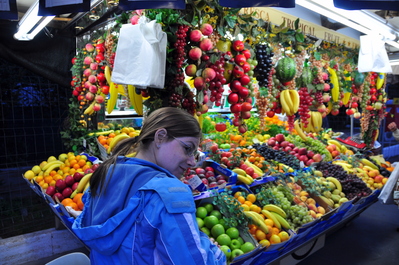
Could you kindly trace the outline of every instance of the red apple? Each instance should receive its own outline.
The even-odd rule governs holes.
[[[252,176],[254,173],[254,169],[251,167],[247,167],[245,171],[248,175]]]
[[[206,179],[207,178],[216,176],[215,175],[213,171],[207,171],[205,174]]]
[[[196,168],[195,170],[196,174],[199,174],[197,175],[201,174],[205,174],[206,173],[205,169],[198,167],[200,168]]]
[[[75,180],[73,176],[69,175],[67,175],[64,180],[66,185],[69,187],[71,187],[75,182]]]
[[[84,174],[80,172],[75,172],[73,176],[75,182],[78,182],[83,178]]]
[[[299,160],[304,162],[305,163],[309,160],[307,156],[305,155],[300,155]]]
[[[277,142],[278,141],[280,143],[284,141],[285,141],[285,136],[282,134],[277,134],[275,137]]]
[[[59,192],[58,192],[53,195],[53,199],[56,201],[57,198],[60,203],[64,198],[64,196]]]
[[[61,192],[67,187],[67,186],[64,180],[62,179],[58,179],[56,182],[55,186],[58,191]]]
[[[267,141],[268,146],[274,147],[276,145],[276,141],[270,138],[269,137],[268,143]]]
[[[308,152],[307,150],[307,154],[308,158],[313,158],[314,154],[315,155],[313,151],[309,150]]]
[[[313,159],[309,159],[305,164],[306,166],[310,166],[311,164],[315,162]]]
[[[56,190],[54,186],[49,186],[46,190],[46,194],[50,196],[53,196],[56,192]]]
[[[299,148],[298,153],[301,155],[306,155],[307,153],[307,149],[305,148]]]
[[[315,161],[313,162],[318,162],[322,161],[322,156],[320,154],[316,154],[311,158]]]
[[[62,196],[63,194],[64,198],[66,198],[70,197],[70,196],[72,193],[73,192],[71,188],[70,187],[66,187],[62,192]]]
[[[75,191],[79,184],[79,182],[75,182],[71,187],[72,190]]]
[[[281,143],[280,141],[280,146],[284,148],[288,146],[289,142],[287,141],[282,141]]]

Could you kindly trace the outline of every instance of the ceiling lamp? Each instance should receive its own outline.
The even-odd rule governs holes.
[[[399,44],[397,41],[399,34],[399,29],[397,29],[385,22],[371,15],[367,12],[356,10],[351,11],[338,8],[334,8],[333,0],[318,1],[310,0],[296,0],[296,4],[332,19],[347,26],[367,35],[374,35],[379,34],[383,40],[388,44],[399,48]]]
[[[39,0],[37,0],[28,10],[22,18],[18,24],[18,31],[14,34],[14,38],[21,41],[29,41],[33,39],[55,16],[38,16]]]

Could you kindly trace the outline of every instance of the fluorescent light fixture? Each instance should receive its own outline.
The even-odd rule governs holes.
[[[25,41],[29,41],[33,39],[55,16],[49,16],[41,17],[43,16],[38,16],[39,0],[37,0],[28,10],[18,24],[18,31],[14,34],[14,38],[18,40]]]
[[[315,1],[317,0],[296,0],[296,4],[332,19],[347,26],[367,35],[380,35],[384,41],[388,44],[393,46],[399,49],[399,43],[396,41],[399,35],[399,29],[394,28],[393,26],[387,23],[382,20],[375,17],[367,12],[354,10],[347,10],[336,8],[334,7],[333,0]]]

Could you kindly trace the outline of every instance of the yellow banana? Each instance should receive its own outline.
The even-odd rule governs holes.
[[[248,166],[254,169],[254,172],[258,174],[259,176],[263,176],[264,172],[257,166],[254,164],[248,161],[250,160],[246,159],[244,163]]]
[[[60,167],[60,165],[64,164],[64,163],[60,161],[60,163],[56,163],[51,165],[51,166],[46,169],[48,170],[45,170],[44,174],[46,177],[49,173],[55,169]]]
[[[280,229],[281,229],[281,225],[279,221],[270,211],[263,209],[262,208],[261,212],[264,216],[270,219],[274,222],[274,226]]]
[[[94,108],[93,110],[94,104],[97,102],[93,100],[93,102],[85,109],[84,114],[87,115],[92,115],[94,112]]]
[[[307,137],[302,130],[299,125],[298,121],[297,119],[294,123],[294,127],[296,131],[301,138],[302,140],[306,141],[307,139]]]
[[[237,179],[238,181],[243,183],[247,185],[249,185],[253,183],[253,181],[249,180],[251,179],[246,176],[242,175],[237,175]]]
[[[284,217],[279,214],[275,212],[271,212],[272,216],[273,214],[274,216],[279,222],[282,227],[288,230],[289,229],[291,228],[290,224],[288,222]]]
[[[376,87],[377,89],[381,89],[383,86],[385,82],[385,78],[386,74],[384,73],[379,73],[377,78]]]
[[[379,170],[377,166],[373,163],[367,159],[366,158],[362,158],[360,161],[362,164],[376,170]]]
[[[117,101],[118,95],[118,90],[115,84],[116,83],[111,82],[109,86],[110,87],[109,94],[109,98],[107,101],[107,107],[106,105],[107,112],[108,114],[112,113],[112,112],[115,107]]]
[[[63,162],[59,160],[56,160],[49,162],[46,164],[41,168],[43,172],[44,171],[45,171],[50,167],[55,164],[63,164]]]
[[[284,218],[288,217],[287,216],[284,210],[278,206],[273,204],[269,204],[264,206],[263,207],[264,210],[268,210],[269,212],[273,212],[277,213]]]
[[[122,140],[129,138],[131,138],[126,133],[122,133],[118,135],[113,138],[109,145],[108,150],[107,148],[107,153],[110,154],[115,146]]]
[[[287,89],[283,90],[285,91],[284,96],[289,109],[289,114],[287,115],[291,116],[295,114],[293,107],[293,102],[291,98],[290,92],[288,91],[291,91]]]
[[[243,169],[237,168],[233,168],[235,169],[231,170],[239,175],[241,175],[246,176],[247,174]]]
[[[314,132],[319,132],[320,130],[318,124],[319,124],[318,119],[317,115],[316,117],[316,112],[314,111],[309,112],[311,113],[311,120],[312,126],[314,130]]]
[[[201,130],[203,126],[203,121],[204,117],[205,116],[201,115],[198,117],[198,121],[200,125]]]
[[[282,109],[285,113],[285,114],[290,116],[291,115],[291,110],[288,102],[287,101],[287,97],[285,96],[287,91],[288,90],[284,90],[280,92],[280,101],[282,108]]]
[[[333,107],[333,105],[331,101],[328,102],[327,110],[327,114],[328,114],[332,111]]]
[[[78,185],[76,189],[77,191],[77,193],[79,193],[83,192],[86,185],[90,180],[90,179],[92,175],[92,173],[88,173],[90,174],[87,174],[80,180]]]
[[[143,115],[143,101],[141,93],[138,95],[135,90],[136,88],[132,85],[128,85],[128,91],[129,97],[131,104],[135,110],[138,115]]]
[[[104,74],[107,82],[109,85],[112,83],[111,78],[111,70],[109,66],[107,65],[106,65],[104,70]]]
[[[343,105],[344,105],[348,104],[351,94],[351,92],[345,92],[342,100]]]
[[[90,186],[90,182],[87,182],[83,190],[83,193],[85,193]]]
[[[252,211],[244,211],[244,213],[251,221],[254,224],[262,231],[267,234],[269,233],[269,229],[268,228],[264,222],[262,217],[256,212]]]
[[[334,184],[339,191],[342,192],[342,186],[338,179],[337,179],[333,177],[327,177],[326,180],[331,181],[333,184],[334,182]]]
[[[331,89],[331,93],[333,101],[335,102],[339,100],[339,83],[337,75],[335,70],[329,67],[327,69],[330,75],[330,80],[333,85],[333,88]]]
[[[334,202],[328,198],[324,197],[326,196],[320,195],[319,194],[319,198],[323,200],[328,206],[333,207],[334,207]]]
[[[336,140],[331,139],[326,142],[330,145],[334,145],[338,148],[336,149],[341,149],[342,144],[338,141]]]
[[[314,130],[312,123],[312,119],[311,110],[310,113],[310,117],[308,119],[308,123],[306,128],[302,128],[307,132],[315,132],[315,128]]]
[[[292,109],[294,114],[298,111],[300,102],[299,94],[298,94],[297,90],[291,89],[293,90],[289,90],[289,93],[291,97],[293,105]]]

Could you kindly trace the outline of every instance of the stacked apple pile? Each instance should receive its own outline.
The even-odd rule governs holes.
[[[323,157],[319,154],[315,154],[312,150],[308,150],[307,148],[303,147],[299,148],[297,147],[292,143],[286,140],[284,135],[282,134],[278,134],[274,137],[270,137],[267,142],[267,145],[271,147],[275,150],[281,150],[289,154],[293,155],[299,160],[303,162],[305,166],[309,166],[313,163],[322,161]]]
[[[188,170],[184,176],[183,181],[184,183],[188,184],[188,180],[193,178],[198,177],[206,187],[207,189],[210,188],[220,187],[221,188],[225,186],[228,181],[228,177],[221,174],[218,174],[212,167],[208,166],[204,168],[200,167],[193,169]]]
[[[214,208],[213,204],[207,203],[196,208],[196,219],[200,230],[212,238],[220,245],[220,249],[224,252],[229,262],[238,256],[242,255],[251,251],[255,248],[254,244],[248,241],[246,243],[240,235],[239,230],[235,227],[231,227],[227,226],[225,220],[224,220],[220,211]]]

